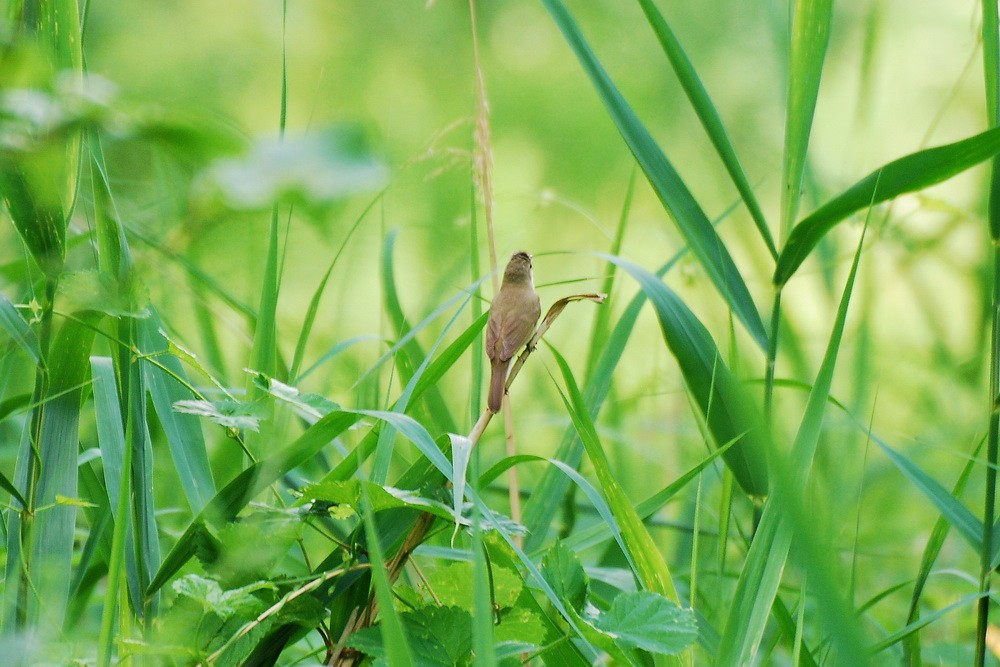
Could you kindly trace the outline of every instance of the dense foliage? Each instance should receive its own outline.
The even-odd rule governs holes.
[[[1,646],[12,664],[329,665],[361,664],[823,664],[996,662],[992,577],[1000,562],[995,473],[1000,442],[1000,33],[995,2],[903,10],[877,0],[866,14],[828,0],[772,2],[749,18],[738,1],[708,4],[531,2],[491,3],[246,3],[223,19],[214,3],[80,3],[75,0],[7,0],[0,36],[0,470],[4,567]],[[499,266],[521,246],[532,251],[544,318],[509,374],[510,400],[498,416],[485,410],[483,332]],[[906,29],[919,23],[968,40],[933,59],[952,79],[923,75],[924,51],[912,56],[920,80],[879,84],[879,63],[902,73]],[[878,94],[907,94],[930,110],[878,121]],[[169,27],[186,30],[180,45],[161,42]]]

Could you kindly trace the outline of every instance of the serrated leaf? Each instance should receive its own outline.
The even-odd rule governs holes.
[[[172,588],[178,595],[188,598],[199,605],[204,611],[216,613],[222,618],[232,615],[242,613],[260,608],[262,602],[252,594],[261,590],[272,590],[276,588],[272,582],[266,581],[258,581],[242,587],[230,590],[224,590],[217,581],[194,574],[190,574],[175,581]]]
[[[340,408],[337,404],[323,396],[313,393],[303,393],[295,387],[281,382],[264,374],[248,370],[248,372],[255,373],[253,384],[277,399],[289,404],[302,416],[314,421]]]
[[[640,591],[633,593],[622,593],[615,598],[608,612],[599,616],[593,626],[612,636],[620,648],[636,648],[659,654],[676,654],[691,646],[697,639],[697,624],[693,610],[681,609],[663,596],[645,591]]]
[[[428,583],[430,590],[443,605],[455,606],[469,611],[473,611],[473,591],[470,585],[473,575],[473,566],[471,562],[453,562],[438,568],[428,575]],[[513,607],[524,586],[523,580],[518,573],[495,563],[492,568],[492,593],[493,601],[501,610]]]
[[[583,610],[587,597],[589,585],[589,580],[576,554],[558,539],[546,553],[542,560],[541,572],[552,588],[561,599],[579,612]]]
[[[472,647],[472,617],[468,612],[453,606],[429,606],[399,614],[410,643],[416,665],[431,667],[449,667],[469,664]],[[363,629],[351,636],[346,644],[376,659],[387,659],[387,654],[379,627]]]
[[[191,399],[178,401],[173,404],[173,409],[182,413],[205,417],[218,424],[228,428],[245,429],[257,432],[261,421],[264,415],[260,406],[252,403],[247,403],[229,399],[224,399],[215,401]]]

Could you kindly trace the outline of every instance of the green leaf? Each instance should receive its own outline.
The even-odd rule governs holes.
[[[0,294],[0,326],[6,331],[22,350],[26,352],[37,364],[41,359],[37,337],[34,332],[20,315],[14,305],[4,295]]]
[[[254,375],[253,381],[255,386],[275,398],[292,406],[296,413],[309,421],[313,422],[340,408],[337,404],[323,396],[313,393],[302,393],[295,387],[281,382],[262,373],[247,370]]]
[[[189,506],[194,513],[200,512],[217,492],[200,421],[194,416],[174,411],[173,404],[190,396],[191,392],[187,385],[187,377],[180,358],[171,353],[157,355],[156,363],[143,363],[143,370],[146,385],[158,420],[166,436],[177,477],[184,491]],[[162,324],[155,309],[151,309],[149,318],[138,321],[140,349],[147,351],[178,348],[169,344],[162,331]]]
[[[667,599],[657,594],[645,591],[639,591],[634,593],[622,593],[615,597],[609,610],[596,619],[594,626],[614,638],[615,643],[622,648],[636,648],[659,654],[676,654],[690,647],[697,638],[697,625],[694,613],[691,609],[681,609]]]
[[[7,528],[8,535],[16,540],[29,537],[19,558],[8,558],[6,578],[8,593],[14,594],[20,586],[28,586],[23,595],[28,599],[27,620],[32,624],[42,619],[56,631],[60,631],[68,603],[71,582],[77,507],[57,504],[57,497],[77,497],[79,442],[82,391],[90,372],[89,357],[94,338],[94,329],[102,316],[91,313],[79,313],[67,318],[54,338],[50,351],[49,384],[44,404],[38,407],[41,412],[37,443],[24,439],[14,480],[20,485],[30,471],[31,462],[37,457],[39,465],[34,504],[30,509],[49,507],[28,520],[31,529],[21,536],[24,513],[11,513]]]
[[[310,459],[333,439],[357,422],[360,416],[353,413],[336,412],[322,419],[308,429],[291,444],[276,453],[249,466],[216,494],[206,506],[192,521],[162,562],[159,569],[147,588],[146,596],[154,594],[195,554],[207,522],[220,522],[231,521],[258,493],[288,472]]]
[[[400,615],[407,634],[412,640],[414,664],[423,667],[449,667],[469,664],[472,648],[472,617],[467,611],[451,606],[427,606]],[[347,644],[375,658],[386,659],[390,656],[379,628],[368,628],[352,635]]]
[[[766,350],[768,337],[759,314],[745,283],[728,251],[709,220],[670,162],[614,84],[585,40],[574,20],[560,0],[542,0],[545,6],[584,68],[627,144],[649,180],[654,190],[675,221],[687,245],[698,260],[726,302],[762,350]]]
[[[374,512],[365,494],[366,487],[362,485],[362,508],[361,515],[364,523],[367,548],[371,564],[371,579],[374,591],[374,596],[378,603],[381,622],[379,628],[385,651],[385,656],[389,664],[404,667],[415,664],[414,655],[400,616],[393,603],[393,596],[380,541],[374,518]],[[471,642],[471,624],[468,633]]]
[[[442,605],[458,607],[471,612],[474,608],[473,591],[469,584],[473,575],[473,564],[469,562],[454,562],[437,568],[427,578],[428,584],[435,597]],[[502,565],[494,564],[492,568],[492,601],[501,610],[513,607],[524,587],[523,578],[515,571]]]
[[[0,158],[0,196],[31,255],[49,278],[54,279],[62,271],[66,250],[66,228],[77,193],[80,158],[80,134],[70,123],[55,122],[60,127],[43,141],[22,152],[6,150]],[[22,14],[25,31],[37,38],[38,52],[48,65],[29,74],[29,81],[19,81],[21,90],[3,96],[3,108],[0,113],[7,118],[16,117],[25,109],[25,103],[44,113],[40,116],[50,120],[54,111],[61,122],[65,98],[80,84],[79,75],[82,71],[82,44],[77,0],[53,0],[37,4],[36,10]],[[62,72],[61,81],[54,75]]]
[[[798,210],[802,180],[822,71],[829,40],[832,10],[832,0],[795,0],[792,10],[791,46],[785,132],[782,191],[782,229],[784,233],[790,228]]]
[[[638,0],[641,7],[666,54],[689,100],[739,193],[772,257],[777,258],[777,252],[765,217],[740,162],[720,116],[701,80],[675,34],[652,0]],[[614,249],[611,254],[618,254]]]
[[[624,549],[631,559],[637,578],[646,589],[677,601],[678,596],[668,567],[647,529],[638,516],[633,505],[625,494],[612,471],[592,420],[566,361],[554,349],[549,347],[560,368],[569,398],[560,393],[566,408],[582,440],[614,517],[620,527]]]
[[[707,330],[680,298],[653,274],[625,259],[597,253],[602,257],[624,269],[637,281],[655,309],[667,346],[676,359],[689,392],[705,420],[716,446],[737,441],[723,456],[738,482],[750,496],[765,496],[769,488],[766,457],[770,444],[761,414],[746,390],[731,373],[723,362],[719,351]]]
[[[903,194],[923,189],[963,172],[1000,152],[1000,128],[995,128],[957,142],[912,153],[880,167],[823,205],[796,225],[780,255],[774,278],[775,284],[782,285],[787,282],[821,239],[838,223],[854,213],[875,204],[890,200]]]
[[[541,572],[555,592],[566,604],[572,607],[578,612],[583,612],[587,598],[589,586],[589,579],[575,553],[561,542],[557,540],[546,553],[542,560]]]
[[[246,156],[238,158],[226,158],[216,161],[201,175],[193,194],[194,207],[202,215],[212,215],[223,209],[241,212],[264,212],[276,205],[292,205],[317,217],[345,197],[381,187],[388,175],[385,167],[368,156],[358,144],[358,137],[343,129],[328,128],[320,131],[311,131],[308,136],[258,140]]]
[[[173,404],[173,408],[176,412],[208,418],[213,422],[230,429],[245,429],[255,432],[259,430],[260,422],[264,417],[262,405],[255,403],[248,403],[230,399],[223,399],[214,401],[206,400],[185,399],[177,401]]]

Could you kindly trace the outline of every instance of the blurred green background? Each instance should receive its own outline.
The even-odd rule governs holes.
[[[386,334],[378,262],[388,230],[399,230],[395,246],[396,277],[404,310],[415,323],[469,285],[475,76],[468,3],[454,0],[387,2],[294,1],[287,5],[288,136],[309,138],[331,125],[357,126],[372,154],[389,168],[387,189],[347,246],[322,303],[306,364],[352,336]],[[875,211],[832,395],[949,487],[986,427],[987,286],[986,171],[982,167]],[[543,6],[530,0],[477,2],[483,74],[490,104],[497,252],[501,264],[513,250],[531,250],[543,308],[565,294],[597,290],[607,266],[590,251],[608,251],[636,165],[604,108]],[[813,130],[803,204],[803,214],[892,158],[985,130],[977,1],[874,0],[838,2]],[[89,71],[116,83],[127,98],[230,122],[249,136],[277,136],[282,75],[282,4],[273,0],[122,1],[89,4],[84,47]],[[252,338],[246,322],[214,298],[198,291],[162,249],[184,257],[253,308],[258,303],[269,214],[191,215],[188,165],[165,154],[125,142],[109,146],[111,180],[124,223],[150,242],[133,245],[150,295],[186,346],[205,356],[194,313],[205,306],[218,323],[227,368],[213,369],[238,384]],[[776,235],[779,211],[788,31],[786,2],[661,2],[723,118]],[[719,229],[763,311],[770,300],[771,261],[636,3],[606,1],[567,3],[602,61]],[[817,502],[828,502],[835,542],[848,549],[856,519],[859,527],[859,591],[874,592],[912,574],[935,513],[839,411],[831,409],[819,455]],[[678,375],[651,312],[645,312],[617,373],[603,433],[627,494],[643,498],[703,457],[705,446]],[[809,383],[823,352],[861,225],[839,227],[787,287],[783,300],[791,330],[776,372],[779,378]],[[349,228],[377,193],[352,197],[317,219],[294,212],[286,228],[278,337],[290,358],[310,297]],[[685,259],[666,279],[706,324],[733,367],[750,381],[763,378],[763,362],[695,262]],[[522,451],[551,454],[565,426],[544,353],[533,358],[512,393]],[[620,254],[652,270],[683,248],[674,226],[640,173]],[[360,393],[387,390],[354,381],[386,350],[384,343],[359,343],[312,375],[303,388],[352,406]],[[577,303],[546,336],[581,374],[594,306]],[[778,431],[794,433],[807,392],[793,384],[777,390]],[[454,368],[441,385],[456,414],[469,414],[470,376]],[[946,543],[946,561],[974,572],[975,555],[957,540]],[[637,287],[622,277],[604,308],[619,313]],[[2,262],[17,262],[23,253],[11,226],[5,226]],[[483,445],[488,459],[500,457],[501,429],[495,424]],[[487,267],[488,255],[480,207],[479,258]],[[428,346],[446,320],[441,319],[419,337]],[[976,476],[968,497],[977,505],[982,479]],[[216,442],[217,457],[231,451]]]

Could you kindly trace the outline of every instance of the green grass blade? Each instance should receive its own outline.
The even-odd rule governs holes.
[[[780,255],[774,278],[775,284],[782,285],[792,276],[823,236],[839,222],[856,212],[906,193],[917,191],[950,178],[991,157],[1000,152],[1000,128],[995,128],[957,142],[916,152],[893,161],[877,169],[823,205],[796,225]]]
[[[114,545],[127,551],[133,548],[131,515],[126,504],[124,513],[120,513],[119,494],[123,484],[127,490],[126,497],[131,498],[132,475],[123,478],[123,470],[131,470],[131,462],[126,469],[124,459],[132,460],[132,453],[126,446],[124,425],[112,360],[106,357],[91,357],[91,364],[93,379],[94,408],[106,490],[115,522],[115,532],[118,532],[118,523],[123,523],[125,527],[122,545]],[[140,582],[136,568],[134,553],[124,562],[130,594],[135,609],[141,609],[144,587]],[[111,560],[115,559],[117,555],[112,553]],[[117,566],[121,566],[123,562],[118,560]]]
[[[171,353],[157,354],[156,360],[159,365],[147,363],[143,365],[144,380],[158,419],[165,433],[179,481],[190,508],[196,514],[203,509],[216,492],[214,481],[201,425],[196,416],[175,411],[172,406],[178,401],[192,398],[190,393],[177,378],[186,382],[186,373],[179,359]],[[168,343],[161,333],[162,325],[158,313],[153,309],[148,318],[139,321],[139,349],[147,353],[159,352],[168,349]]]
[[[737,442],[735,440],[712,452],[708,456],[669,485],[653,495],[635,505],[636,514],[643,520],[648,519],[661,509],[678,493],[689,483],[697,477],[703,470]],[[605,524],[599,524],[580,531],[562,540],[564,545],[578,551],[595,545],[606,539],[610,534],[610,527]]]
[[[736,440],[741,440],[724,454],[725,461],[744,490],[752,496],[765,496],[768,490],[768,478],[766,458],[770,445],[760,413],[745,389],[723,363],[720,353],[707,330],[684,303],[663,282],[641,267],[623,258],[598,254],[628,272],[639,284],[653,306],[669,349],[677,361],[689,392],[705,420],[717,446]]]
[[[14,305],[4,295],[0,294],[0,327],[7,332],[18,346],[31,357],[36,364],[42,360],[37,338],[34,332],[20,315]]]
[[[923,552],[918,573],[914,581],[907,623],[912,624],[920,618],[920,604],[923,592],[933,567],[941,551],[952,524],[943,516],[939,516],[935,523]],[[960,498],[971,475],[977,464],[977,458],[985,442],[983,439],[978,445],[961,473],[950,494],[956,499]],[[921,644],[919,633],[915,633],[904,640],[904,659],[907,664],[920,664]]]
[[[395,609],[393,593],[388,577],[377,528],[374,521],[372,506],[367,495],[367,486],[362,483],[362,516],[366,530],[368,553],[370,559],[372,580],[379,609],[380,626],[387,654],[388,664],[405,666],[414,664],[410,647],[399,614]]]
[[[382,285],[384,292],[386,310],[401,345],[395,356],[396,365],[404,382],[408,383],[414,374],[414,369],[426,356],[418,341],[411,335],[411,328],[403,311],[399,299],[394,272],[393,249],[398,230],[392,230],[385,240],[382,258]],[[424,402],[437,430],[445,432],[456,432],[458,428],[438,386],[428,386],[423,398]]]
[[[562,373],[566,394],[560,392],[565,406],[586,449],[608,504],[621,532],[625,548],[636,568],[636,575],[646,589],[664,596],[676,603],[680,603],[669,568],[630,500],[626,496],[614,475],[582,395],[577,386],[567,362],[555,349],[550,347]]]
[[[613,376],[647,297],[641,289],[625,308],[603,348],[595,367],[587,376],[587,384],[584,391],[592,417],[596,417],[610,389]],[[529,532],[525,545],[529,551],[537,551],[545,541],[547,531],[559,507],[560,500],[568,488],[568,482],[554,471],[547,469],[524,506],[524,523]],[[573,428],[566,431],[554,457],[574,467],[579,466],[582,456],[582,444]],[[674,266],[685,253],[681,251],[657,271],[657,276],[661,277]]]
[[[158,536],[155,505],[152,445],[148,428],[147,392],[143,373],[142,362],[131,356],[130,349],[120,358],[119,377],[128,378],[124,391],[127,407],[125,429],[128,446],[132,451],[131,473],[133,477],[132,500],[134,504],[133,519],[135,530],[137,572],[141,585],[145,589],[159,565],[161,555]],[[135,320],[126,320],[120,329],[126,330],[131,349],[137,347],[139,323]],[[137,613],[143,617],[149,617],[156,612],[156,597],[149,597],[145,608],[137,608]]]
[[[5,163],[0,169],[0,195],[16,228],[34,259],[51,281],[61,273],[65,259],[67,226],[77,194],[81,155],[79,130],[56,132],[48,146]],[[79,13],[76,0],[52,0],[37,3],[33,10],[23,12],[24,25],[18,27],[33,35],[44,48],[44,56],[51,59],[50,67],[43,69],[45,80],[21,81],[20,86],[51,90],[55,73],[69,71],[79,74],[83,68]]]
[[[95,333],[93,327],[103,316],[95,313],[86,313],[64,322],[54,340],[50,352],[49,399],[44,405],[38,446],[38,455],[41,463],[35,500],[35,514],[31,537],[30,575],[34,585],[31,595],[35,596],[29,605],[50,629],[59,630],[67,607],[72,577],[73,548],[77,509],[74,505],[60,503],[59,498],[75,498],[77,494],[77,462],[79,450],[79,428],[82,388],[89,375],[89,356]]]
[[[614,84],[587,43],[575,22],[560,0],[542,0],[544,4],[583,66],[619,130],[661,201],[675,221],[686,243],[729,306],[763,351],[767,349],[767,335],[762,320],[744,281],[730,255],[704,212],[665,155]]]
[[[982,524],[959,500],[906,456],[895,450],[874,434],[869,434],[873,441],[905,477],[940,511],[942,517],[960,533],[978,553],[981,547],[983,531]]]
[[[603,352],[607,348],[609,338],[612,332],[611,320],[613,308],[603,307],[596,309],[593,329],[589,345],[586,369],[584,375],[586,379],[585,386],[588,386]],[[614,239],[609,250],[610,255],[619,255],[629,219],[635,187],[637,172],[633,169],[628,184]],[[615,281],[617,268],[612,264],[601,285],[600,292],[611,297]]]
[[[134,606],[141,609],[142,589],[134,567],[129,567],[128,555],[132,522],[129,510],[129,500],[132,494],[132,448],[127,448],[112,359],[104,357],[93,357],[91,361],[96,418],[107,492],[114,519],[114,526],[111,549],[108,561],[108,577],[98,639],[98,665],[110,665],[114,650],[114,622],[120,610],[117,603],[123,570],[126,575]]]
[[[918,631],[934,622],[940,618],[958,609],[968,608],[971,604],[989,594],[987,593],[972,593],[928,615],[923,617],[893,633],[883,638],[870,649],[873,654],[881,652],[899,642],[904,640]]]
[[[305,352],[306,345],[310,336],[323,293],[335,267],[347,244],[373,207],[381,200],[385,192],[384,189],[365,207],[352,226],[344,236],[340,246],[335,254],[314,293],[310,302],[297,342],[289,375],[289,383],[295,383],[299,382],[299,373]]]
[[[773,602],[777,595],[783,569],[789,554],[792,532],[784,512],[777,510],[779,499],[773,495],[768,501],[739,578],[719,650],[718,665],[742,665],[752,660],[762,638]],[[846,282],[824,358],[810,394],[805,411],[792,448],[792,474],[799,485],[805,486],[817,446],[845,326],[848,310],[863,246],[863,235],[857,248],[850,272]],[[787,489],[781,496],[788,496]]]
[[[786,237],[797,214],[808,147],[824,61],[829,40],[833,0],[795,0],[792,12],[790,62],[785,132],[785,146],[783,163],[782,202],[782,237]]]
[[[157,592],[195,554],[202,531],[207,523],[230,521],[259,493],[289,471],[309,460],[331,441],[357,422],[361,415],[354,413],[334,412],[317,421],[289,446],[274,454],[249,466],[218,492],[201,512],[194,519],[164,559],[146,591],[147,598]]]
[[[744,171],[720,116],[701,80],[675,34],[652,0],[638,0],[640,5],[666,54],[689,100],[739,193],[772,257],[776,260],[778,255],[767,221]]]

